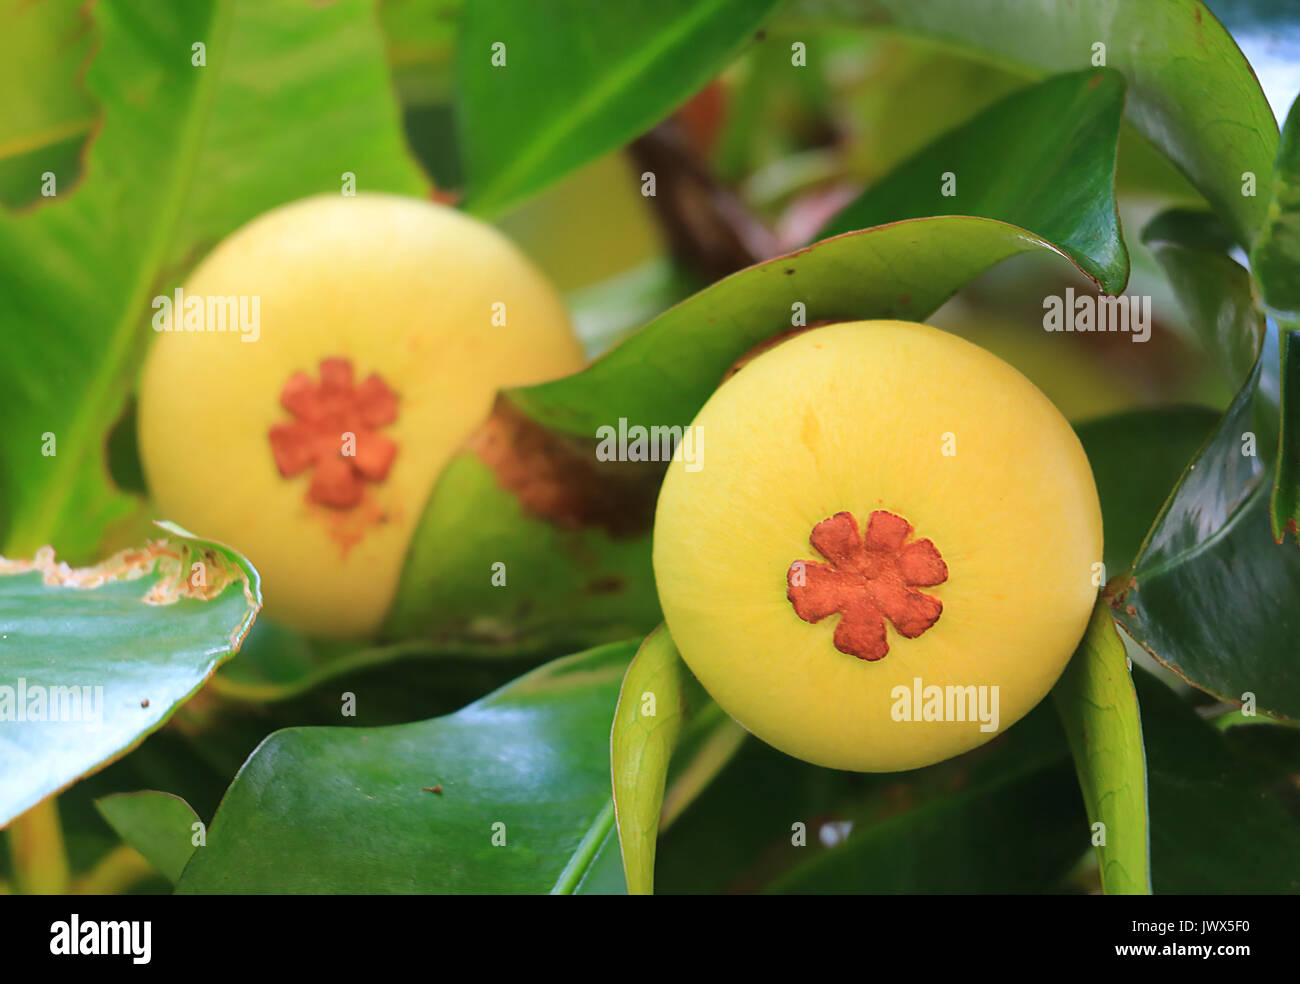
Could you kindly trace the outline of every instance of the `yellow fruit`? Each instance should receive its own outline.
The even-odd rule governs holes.
[[[409,540],[439,471],[488,413],[497,389],[559,377],[582,368],[582,355],[560,298],[539,273],[495,230],[452,209],[395,195],[310,198],[266,213],[228,237],[192,272],[169,325],[165,303],[155,301],[154,339],[142,376],[139,411],[139,448],[151,492],[163,517],[242,550],[262,572],[267,613],[308,632],[340,636],[360,636],[376,630],[394,597]],[[240,298],[223,329],[213,298]]]
[[[956,336],[917,323],[880,321],[838,324],[806,331],[756,356],[718,389],[693,422],[700,429],[694,464],[675,459],[662,486],[654,533],[654,570],[666,623],[685,662],[724,709],[757,736],[791,755],[823,766],[860,771],[895,771],[928,765],[980,745],[1027,713],[1053,686],[1083,634],[1096,593],[1094,567],[1102,558],[1101,513],[1090,466],[1068,422],[1031,383],[1004,362]]]

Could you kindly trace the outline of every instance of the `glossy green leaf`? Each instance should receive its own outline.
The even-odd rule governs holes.
[[[56,564],[52,551],[42,550],[33,561],[0,560],[0,708],[0,761],[4,761],[4,782],[0,786],[0,826],[53,793],[126,753],[168,719],[242,643],[262,603],[257,573],[242,557],[222,545],[188,536],[172,528],[170,535],[147,548],[116,555],[94,568],[74,569]]]
[[[1127,657],[1106,604],[1098,602],[1084,638],[1051,694],[1069,743],[1090,820],[1101,827],[1105,840],[1097,845],[1101,885],[1105,894],[1151,894],[1146,764],[1137,695],[1127,664]]]
[[[1270,329],[1256,366],[1230,409],[1182,477],[1143,544],[1128,583],[1119,587],[1110,599],[1118,622],[1155,658],[1194,685],[1223,700],[1239,704],[1253,693],[1261,712],[1288,718],[1300,717],[1300,669],[1294,657],[1300,617],[1295,601],[1300,595],[1300,549],[1292,542],[1276,543],[1270,523],[1271,451],[1276,432],[1277,332]]]
[[[1300,319],[1288,318],[1280,327],[1280,351],[1279,434],[1277,466],[1271,500],[1270,514],[1274,538],[1280,542],[1290,534],[1294,542],[1300,543]]]
[[[193,842],[198,817],[183,799],[168,793],[150,790],[142,792],[114,794],[95,801],[95,807],[126,844],[134,848],[174,885],[179,881],[182,872],[196,848]]]
[[[814,239],[909,218],[951,214],[975,215],[1016,224],[1055,244],[1109,293],[1120,293],[1128,280],[1129,260],[1121,236],[1113,192],[1118,138],[1124,103],[1124,77],[1113,70],[1097,69],[1056,76],[1013,93],[918,152],[839,213]]]
[[[1264,94],[1232,37],[1199,0],[1101,0],[1073,3],[1043,0],[803,0],[791,9],[800,15],[890,27],[974,51],[1034,74],[1089,68],[1104,57],[1104,64],[1123,73],[1128,85],[1127,115],[1139,130],[1174,162],[1229,225],[1240,242],[1249,245],[1264,222],[1277,139],[1277,125]],[[1248,194],[1247,172],[1254,176],[1254,194]]]
[[[459,45],[459,123],[469,181],[468,208],[479,213],[497,213],[565,173],[638,136],[676,108],[720,70],[776,4],[776,0],[638,0],[614,4],[594,4],[580,0],[556,0],[542,5],[530,0],[469,0],[464,8]]]
[[[1279,146],[1268,219],[1251,252],[1252,271],[1265,304],[1276,314],[1281,333],[1281,376],[1279,453],[1271,504],[1274,539],[1282,540],[1287,529],[1300,542],[1300,412],[1300,100],[1295,101],[1288,116]]]
[[[301,893],[455,893],[576,891],[595,865],[608,863],[608,839],[613,829],[608,743],[616,696],[636,643],[611,645],[554,661],[447,717],[387,727],[294,728],[273,734],[254,752],[229,789],[209,829],[207,847],[195,855],[182,876],[180,892]]]
[[[103,42],[87,73],[87,88],[103,109],[104,121],[86,162],[87,178],[70,194],[24,215],[0,214],[0,264],[6,283],[0,294],[0,333],[6,354],[0,366],[0,543],[10,555],[27,555],[48,542],[75,561],[94,556],[103,531],[138,507],[108,483],[104,446],[138,366],[154,295],[172,292],[184,270],[215,242],[250,217],[291,199],[340,187],[343,171],[356,173],[358,188],[419,193],[425,185],[403,144],[370,3],[353,0],[317,7],[290,0],[207,0],[161,5],[140,0],[108,0],[92,8]],[[194,65],[201,44],[206,65]]]
[[[985,893],[1043,891],[1054,887],[1086,848],[1088,828],[1060,729],[1050,714],[1040,709],[1016,724],[994,745],[921,772],[880,777],[875,794],[828,814],[812,815],[784,806],[783,836],[772,848],[798,862],[764,884],[765,890],[778,892],[943,893]],[[796,821],[807,823],[807,847],[792,846],[791,824]],[[736,823],[759,821],[738,816]]]
[[[1281,311],[1300,312],[1300,98],[1290,109],[1279,144],[1266,222],[1252,248],[1251,265],[1263,299],[1270,307]]]
[[[650,563],[648,513],[656,487],[652,478],[640,482],[636,494],[648,519],[629,534],[614,534],[596,524],[558,523],[530,512],[473,450],[456,455],[440,475],[411,542],[397,595],[384,627],[385,636],[399,640],[418,637],[461,653],[554,653],[645,634],[661,620]],[[619,493],[590,482],[585,490],[607,499]],[[582,473],[565,467],[564,478]],[[633,507],[613,499],[620,509]]]
[[[1254,302],[1249,272],[1227,254],[1232,245],[1229,233],[1211,213],[1177,208],[1160,214],[1144,228],[1142,238],[1157,258],[1175,292],[1187,320],[1195,332],[1212,363],[1221,370],[1234,388],[1241,387],[1254,365],[1264,336],[1264,319]]]
[[[1105,580],[1128,571],[1153,523],[1186,466],[1220,420],[1220,414],[1207,408],[1177,407],[1123,412],[1083,423],[1075,428],[1091,465],[1103,514]],[[1142,468],[1133,466],[1140,459]]]
[[[756,345],[791,328],[795,305],[803,304],[806,321],[888,318],[923,321],[961,287],[1006,258],[1039,249],[1063,255],[1056,246],[1019,227],[980,217],[946,216],[904,221],[838,236],[791,254],[746,269],[718,281],[668,311],[580,373],[557,381],[508,391],[507,398],[538,423],[564,433],[594,440],[600,426],[616,425],[620,416],[643,426],[687,424],[715,389],[732,362]]]
[[[42,203],[43,175],[54,174],[58,194],[68,194],[82,175],[81,155],[97,120],[96,106],[84,88],[82,76],[96,40],[87,6],[73,3],[31,3],[26,0],[0,0],[0,22],[5,28],[0,37],[0,206],[16,208]]]
[[[1300,890],[1300,820],[1289,813],[1271,790],[1288,785],[1286,775],[1300,767],[1300,749],[1292,742],[1284,767],[1263,760],[1249,737],[1218,733],[1163,684],[1137,666],[1132,673],[1140,702],[1147,755],[1153,889],[1160,894],[1239,893],[1294,893]],[[1292,737],[1291,729],[1276,728],[1281,739]],[[1266,729],[1234,729],[1259,734]]]

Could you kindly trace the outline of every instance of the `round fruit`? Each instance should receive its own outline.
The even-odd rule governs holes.
[[[155,300],[155,337],[144,368],[139,405],[139,449],[150,488],[163,515],[200,534],[229,543],[245,553],[262,574],[268,613],[305,631],[348,637],[376,630],[394,597],[409,540],[442,467],[489,412],[497,389],[559,377],[582,368],[582,355],[560,298],[539,273],[496,230],[449,208],[397,196],[315,197],[273,210],[230,235],[201,263],[175,298]]]
[[[819,765],[861,771],[896,771],[935,763],[983,743],[1027,713],[1053,686],[1082,636],[1097,592],[1093,574],[1102,557],[1101,513],[1089,462],[1068,423],[1046,398],[1011,366],[960,338],[920,324],[878,321],[837,324],[807,331],[757,355],[719,388],[695,419],[702,456],[672,462],[660,494],[654,533],[654,570],[666,623],[683,658],[723,709],[760,738],[791,755]]]

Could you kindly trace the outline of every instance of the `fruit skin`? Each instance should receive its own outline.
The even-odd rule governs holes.
[[[313,197],[269,211],[230,235],[193,271],[183,288],[186,296],[259,296],[261,316],[257,342],[242,342],[239,332],[157,332],[141,376],[138,443],[149,487],[163,517],[239,548],[262,573],[268,615],[313,634],[362,637],[377,630],[394,596],[410,538],[434,483],[446,462],[487,415],[497,389],[559,377],[581,369],[584,359],[559,295],[526,259],[495,229],[450,208],[391,194]],[[280,402],[285,383],[298,371],[319,383],[322,359],[349,359],[358,385],[375,373],[398,397],[396,419],[377,430],[398,449],[384,480],[367,484],[364,502],[351,509],[330,508],[307,498],[312,471],[283,478],[270,448],[269,430],[295,419]],[[493,304],[505,303],[506,326],[493,324]]]
[[[826,767],[873,772],[906,770],[942,761],[993,738],[977,721],[896,721],[895,686],[999,686],[999,732],[1027,713],[1053,686],[1083,635],[1096,594],[1092,567],[1102,559],[1101,509],[1087,458],[1066,420],[1026,378],[991,354],[953,335],[917,323],[876,321],[830,325],[805,332],[757,356],[717,390],[693,422],[707,438],[702,467],[689,473],[680,459],[672,462],[660,493],[654,535],[654,570],[665,621],[684,660],[724,710],[757,736],[793,756]],[[943,582],[919,589],[943,603],[936,622],[912,639],[888,625],[888,653],[879,659],[860,659],[835,649],[834,634],[842,614],[804,622],[787,596],[787,576],[793,561],[825,562],[809,541],[814,525],[849,510],[863,527],[874,510],[890,511],[913,524],[912,540],[931,539],[948,568]],[[955,455],[942,454],[947,433],[955,438]]]

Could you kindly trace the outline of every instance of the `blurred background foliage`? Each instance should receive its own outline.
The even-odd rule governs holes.
[[[682,217],[669,202],[641,195],[641,172],[664,155],[709,201],[730,203],[751,221],[730,260],[732,269],[801,246],[841,207],[930,142],[1026,84],[1029,77],[936,41],[805,16],[799,3],[783,6],[724,71],[651,133],[574,171],[493,219],[563,290],[590,354],[597,355],[718,276],[679,242]],[[1001,739],[971,755],[905,776],[858,776],[815,769],[750,740],[698,801],[666,831],[660,847],[659,888],[664,891],[854,890],[858,873],[871,870],[877,891],[1095,891],[1099,883],[1068,751],[1054,716],[1042,707]],[[488,659],[401,644],[364,650],[301,639],[263,620],[236,661],[133,753],[75,786],[59,799],[73,874],[85,890],[171,891],[171,883],[134,860],[94,806],[95,798],[124,790],[161,789],[177,794],[209,821],[236,773],[265,736],[288,725],[338,725],[338,693],[365,691],[356,727],[398,724],[450,713],[564,650]],[[1124,124],[1116,192],[1133,271],[1127,293],[1154,297],[1155,324],[1150,343],[1135,346],[1125,334],[1047,334],[1039,330],[1044,295],[1096,293],[1096,285],[1057,258],[1030,254],[1007,261],[963,288],[929,320],[994,352],[1029,376],[1074,423],[1138,408],[1191,404],[1223,411],[1234,396],[1138,233],[1153,216],[1173,206],[1206,207],[1203,197],[1132,126]],[[1214,704],[1130,645],[1130,655],[1155,675],[1139,677],[1144,713],[1170,726],[1149,752],[1153,786],[1169,792],[1151,808],[1158,891],[1213,891],[1232,886],[1271,888],[1269,866],[1296,864],[1293,837],[1277,837],[1294,851],[1249,870],[1219,871],[1192,847],[1238,862],[1249,855],[1251,831],[1265,837],[1300,818],[1300,730],[1248,726],[1214,729],[1197,714]],[[31,168],[57,157],[63,189],[77,181],[101,117],[82,82],[98,38],[90,4],[0,0],[0,204],[18,212],[38,207]],[[375,12],[408,145],[440,201],[461,203],[468,182],[457,116],[456,60],[462,0],[377,0]],[[1279,118],[1300,89],[1300,14],[1287,1],[1209,0],[1243,48]],[[109,444],[116,481],[126,491],[141,490],[130,408]],[[807,817],[812,855],[793,868],[787,851],[790,815]],[[796,40],[819,53],[802,72],[779,71]],[[821,860],[855,828],[870,829],[831,865]],[[1190,779],[1208,770],[1219,787],[1207,800]],[[8,852],[0,850],[0,879],[11,881]],[[1222,809],[1224,800],[1247,801],[1246,813]],[[1167,701],[1157,676],[1185,698]]]

